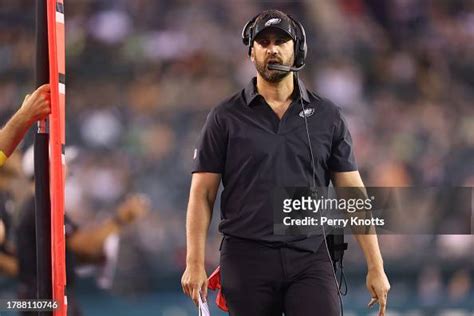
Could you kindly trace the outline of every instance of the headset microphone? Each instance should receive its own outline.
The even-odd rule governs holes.
[[[304,63],[302,66],[296,67],[292,67],[280,64],[268,64],[267,68],[270,70],[275,70],[285,72],[297,72],[301,70],[304,66]]]

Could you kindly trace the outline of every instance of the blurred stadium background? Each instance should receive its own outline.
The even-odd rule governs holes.
[[[72,167],[66,193],[68,213],[80,225],[87,225],[107,216],[120,198],[132,191],[144,192],[152,198],[153,211],[147,219],[127,229],[122,236],[117,268],[110,289],[101,289],[93,276],[79,277],[75,291],[86,315],[145,315],[184,316],[197,314],[191,301],[181,293],[180,280],[185,260],[184,220],[188,194],[193,147],[209,109],[247,83],[255,72],[240,38],[241,26],[265,7],[281,9],[301,20],[307,31],[309,51],[306,68],[300,73],[308,87],[331,99],[342,107],[351,127],[361,172],[366,186],[474,186],[474,0],[340,0],[336,1],[156,0],[77,0],[65,2],[67,55],[67,143],[79,147],[79,155]],[[474,236],[387,236],[379,238],[392,288],[389,299],[389,315],[474,315]],[[0,121],[4,123],[34,86],[34,0],[6,0],[0,2]],[[358,247],[350,236],[350,245],[344,262],[350,293],[344,298],[345,315],[371,315],[366,306],[370,296],[365,288],[365,262]],[[217,264],[220,238],[214,224],[209,235],[207,263],[209,274]],[[0,276],[0,297],[16,297],[15,280]],[[7,201],[14,218],[20,198]],[[213,315],[222,315],[211,303]],[[33,142],[30,134],[23,148]],[[18,197],[23,188],[17,184]],[[216,208],[214,222],[220,217]]]

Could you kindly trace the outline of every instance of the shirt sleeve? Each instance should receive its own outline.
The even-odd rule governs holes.
[[[223,173],[224,169],[226,153],[227,141],[226,133],[216,114],[216,110],[214,108],[208,115],[204,126],[201,132],[197,145],[194,150],[192,173],[201,172]]]
[[[342,172],[355,171],[357,170],[357,166],[354,154],[352,139],[351,135],[349,131],[348,126],[346,121],[342,115],[341,110],[338,108],[337,112],[336,125],[333,136],[331,155],[329,159],[328,164],[330,170],[336,172]]]

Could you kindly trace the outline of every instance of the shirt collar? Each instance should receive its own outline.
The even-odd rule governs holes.
[[[251,106],[252,104],[258,96],[262,97],[261,96],[257,91],[256,84],[256,77],[254,77],[248,84],[245,88],[244,92],[245,96],[246,105]],[[299,78],[297,84],[295,84],[295,90],[293,93],[297,98],[300,97],[300,90],[301,92],[301,96],[306,103],[310,102],[309,96],[307,90],[304,85],[304,84]],[[298,87],[302,87],[299,90]]]

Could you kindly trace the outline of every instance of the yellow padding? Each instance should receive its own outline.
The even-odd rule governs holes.
[[[0,150],[0,167],[3,166],[3,165],[6,161],[8,157],[4,154],[4,152]]]

